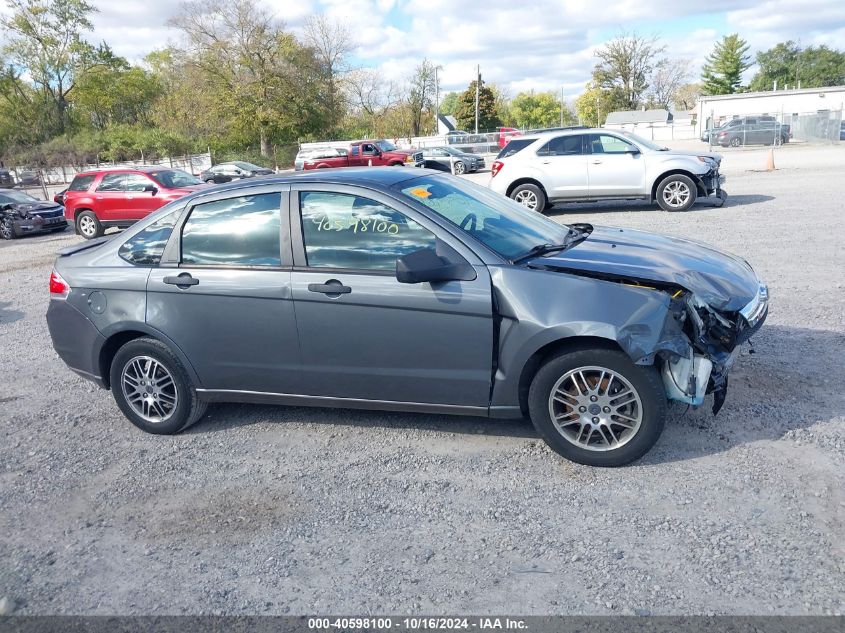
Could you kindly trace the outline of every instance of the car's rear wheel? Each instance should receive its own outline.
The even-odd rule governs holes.
[[[541,212],[546,209],[547,200],[546,195],[540,187],[533,184],[527,183],[518,186],[511,192],[510,197],[517,202],[529,209]]]
[[[663,429],[666,415],[666,398],[656,367],[637,366],[623,352],[601,348],[574,350],[554,357],[542,366],[532,380],[528,400],[530,417],[537,431],[553,450],[572,461],[593,466],[621,466],[641,457],[656,443]]]
[[[732,147],[738,147],[742,146],[742,139],[738,137],[734,137],[729,141],[729,145]]]
[[[462,161],[456,161],[454,164],[454,173],[458,175],[464,174],[466,171],[466,167],[464,162]]]
[[[174,434],[183,430],[201,418],[207,405],[199,400],[192,382],[180,361],[166,345],[155,339],[144,337],[129,342],[119,349],[112,362],[110,374],[111,389],[117,405],[132,424],[147,432],[155,434]]]
[[[690,177],[681,174],[674,174],[661,181],[657,189],[657,201],[660,207],[665,211],[676,212],[687,211],[694,203],[697,197],[697,187]]]
[[[16,237],[13,225],[12,220],[7,218],[0,221],[0,238],[7,240],[11,240]]]
[[[102,236],[104,232],[103,227],[94,213],[86,210],[78,214],[76,221],[77,232],[87,239],[93,239]]]
[[[211,184],[211,185],[215,184],[215,179],[213,178],[209,178],[211,179],[206,179],[205,182],[207,184]]]

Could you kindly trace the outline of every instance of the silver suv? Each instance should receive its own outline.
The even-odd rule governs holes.
[[[492,166],[491,188],[514,199],[530,209],[541,211],[558,202],[633,199],[656,201],[665,211],[687,211],[699,197],[714,195],[716,205],[721,207],[726,197],[720,186],[724,179],[719,173],[721,156],[715,153],[674,151],[625,131],[582,128],[514,138],[500,153]]]

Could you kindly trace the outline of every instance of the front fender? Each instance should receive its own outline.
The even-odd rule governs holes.
[[[670,311],[670,297],[662,291],[565,273],[523,268],[502,266],[490,268],[500,325],[499,331],[497,364],[490,406],[514,406],[519,404],[519,383],[523,370],[534,355],[550,344],[586,337],[604,339],[622,349],[636,364],[653,365],[656,352],[667,351],[684,355],[689,348],[689,342]]]

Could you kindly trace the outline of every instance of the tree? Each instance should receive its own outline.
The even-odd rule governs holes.
[[[557,97],[551,92],[546,92],[535,94],[531,92],[524,92],[517,95],[510,103],[510,113],[513,121],[519,128],[535,128],[552,127],[560,122],[561,104]]]
[[[325,96],[326,124],[332,133],[340,120],[345,109],[341,84],[347,70],[347,59],[353,48],[353,39],[350,31],[343,23],[333,21],[324,14],[315,14],[306,18],[303,30],[304,43],[311,48],[322,69],[323,79],[326,85]]]
[[[818,47],[811,46],[803,49],[793,41],[780,43],[768,50],[756,53],[756,61],[759,69],[750,82],[749,89],[755,91],[773,90],[776,85],[782,89],[788,85],[812,88],[845,84],[845,52],[831,49],[823,45]]]
[[[420,136],[423,128],[424,118],[428,123],[428,127],[432,127],[431,116],[424,116],[433,110],[436,87],[435,82],[435,65],[425,58],[415,69],[411,77],[408,95],[408,103],[411,119],[411,128],[412,136]]]
[[[654,66],[656,56],[665,51],[665,46],[659,46],[657,38],[646,38],[633,33],[620,35],[597,50],[595,54],[600,60],[593,72],[593,80],[603,89],[616,91],[621,97],[620,105],[622,109],[630,110],[637,109],[640,105],[644,94],[649,86],[648,79]]]
[[[619,89],[603,89],[595,82],[590,82],[583,93],[576,99],[575,106],[579,121],[585,125],[600,127],[610,112],[623,109],[624,97]]]
[[[749,45],[735,33],[723,37],[721,41],[716,43],[712,52],[708,55],[702,70],[702,92],[706,95],[712,95],[731,94],[739,91],[743,74],[751,65],[748,53]]]
[[[392,136],[385,133],[386,117],[387,113],[405,100],[402,89],[394,82],[385,81],[375,69],[367,68],[353,71],[347,74],[345,83],[348,101],[352,108],[352,116],[357,115],[364,123],[359,127],[363,129],[363,134],[353,134],[357,136],[363,135],[380,136]]]
[[[694,109],[701,95],[702,85],[699,83],[687,83],[680,87],[676,92],[674,96],[674,105],[676,109],[688,111]]]
[[[496,106],[496,95],[482,80],[479,88],[478,131],[491,130],[502,124]],[[468,87],[459,97],[455,117],[460,128],[467,129],[475,129],[475,123],[476,87],[477,81],[473,80]]]
[[[690,60],[678,59],[663,59],[657,63],[651,76],[650,99],[651,104],[658,107],[668,109],[675,101],[676,96],[681,87],[686,83],[689,77]]]
[[[439,113],[443,115],[454,115],[457,109],[459,97],[459,93],[454,91],[446,94],[442,97],[439,107]]]
[[[6,0],[12,15],[0,17],[0,24],[9,31],[10,36],[4,49],[15,66],[25,71],[35,86],[43,93],[54,110],[54,132],[63,133],[68,125],[69,97],[74,88],[77,76],[91,64],[96,51],[82,38],[82,34],[93,27],[88,17],[96,10],[84,0]]]

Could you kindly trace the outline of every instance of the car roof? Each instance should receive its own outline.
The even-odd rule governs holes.
[[[512,138],[509,142],[517,142],[521,141],[546,139],[550,136],[558,136],[575,135],[589,133],[624,133],[624,130],[612,130],[600,128],[578,127],[554,130],[543,131]]]
[[[136,172],[147,173],[164,170],[174,170],[179,168],[173,168],[166,166],[139,166],[135,167],[106,167],[79,172],[74,176],[84,176],[93,175],[105,173]]]
[[[425,175],[442,175],[442,172],[429,169],[410,167],[353,167],[351,168],[325,169],[296,172],[280,175],[273,175],[263,176],[258,179],[251,179],[235,181],[203,189],[196,194],[206,194],[211,191],[219,191],[249,187],[258,185],[279,184],[318,183],[346,185],[357,185],[381,187],[390,187],[398,183],[416,178]]]

